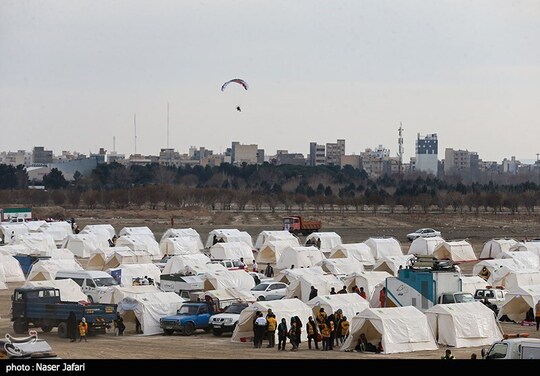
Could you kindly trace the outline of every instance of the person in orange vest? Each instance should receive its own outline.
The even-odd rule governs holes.
[[[88,325],[84,316],[82,319],[80,323],[79,324],[79,336],[80,334],[79,342],[81,342],[84,337],[85,342],[87,342],[86,333],[87,335],[88,329]]]
[[[324,321],[320,326],[322,338],[322,343],[323,347],[322,351],[328,351],[329,349],[329,345],[331,333],[331,329],[328,321]]]
[[[341,335],[340,340],[342,345],[344,341],[347,336],[348,336],[349,332],[350,323],[348,321],[346,316],[343,316],[343,318],[340,324]]]

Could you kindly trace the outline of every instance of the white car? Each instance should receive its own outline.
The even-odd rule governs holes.
[[[412,233],[407,234],[408,241],[412,241],[418,238],[439,237],[441,236],[441,232],[433,229],[431,228],[421,228]]]
[[[257,285],[250,290],[251,293],[258,301],[265,300],[268,295],[280,295],[285,296],[286,294],[287,284],[282,282],[264,282]]]
[[[230,332],[234,332],[235,327],[237,326],[240,314],[248,305],[247,303],[234,303],[228,306],[227,306],[224,312],[211,316],[209,320],[209,325],[211,328],[214,336],[219,336],[223,333]]]

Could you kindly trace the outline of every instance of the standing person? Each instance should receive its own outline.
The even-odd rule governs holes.
[[[287,319],[283,318],[282,317],[280,325],[279,323],[277,330],[278,332],[278,351],[280,350],[284,351],[285,349],[287,339],[288,331],[286,320]]]
[[[383,287],[380,292],[379,297],[380,307],[385,307],[386,305],[386,289],[387,288]]]
[[[329,350],[330,332],[330,327],[328,322],[326,319],[320,326],[321,333],[322,337],[322,351],[327,351]]]
[[[536,329],[538,332],[540,325],[540,300],[536,303],[535,308],[535,313]]]
[[[142,334],[141,325],[141,324],[137,317],[135,317],[136,333],[137,334]]]
[[[333,350],[334,343],[336,334],[336,325],[335,316],[333,313],[328,316],[327,320],[327,324],[329,327],[330,332],[330,336],[328,344],[328,350]]]
[[[348,336],[349,332],[350,323],[348,321],[346,316],[343,316],[343,318],[340,325],[341,336],[340,339],[342,345],[344,341],[347,336]]]
[[[252,271],[254,272],[258,272],[258,266],[255,260],[253,260],[252,265]]]
[[[318,326],[316,322],[314,321],[312,316],[310,316],[306,325],[306,329],[308,336],[308,348],[310,349],[312,348],[311,343],[313,339],[314,343],[314,346],[317,351],[318,349],[318,344],[317,340],[318,334]]]
[[[295,316],[296,326],[296,337],[297,349],[298,349],[301,342],[301,338],[302,326],[303,324],[298,316]]]
[[[81,321],[79,324],[79,336],[80,334],[79,342],[81,342],[84,337],[85,342],[87,342],[86,333],[87,335],[88,329],[88,325],[86,321],[85,317],[82,317]]]
[[[267,323],[267,335],[269,343],[267,347],[271,348],[275,347],[275,333],[277,326],[277,321],[274,314],[270,313],[271,314],[268,314],[266,319]]]
[[[239,268],[241,269],[245,269],[246,264],[244,263],[244,259],[241,257],[239,261]]]
[[[360,287],[359,290],[359,295],[363,298],[367,300],[367,296],[365,292],[363,287]]]
[[[447,360],[451,360],[455,359],[450,349],[447,349],[444,356],[441,356],[441,359]]]
[[[342,286],[344,287],[336,293],[338,294],[347,294],[347,290],[346,286]]]
[[[324,309],[324,307],[321,307],[317,315],[316,320],[318,324],[321,331],[322,331],[321,327],[323,323],[325,323],[327,318],[327,314]]]
[[[331,295],[336,294],[335,288],[333,287],[331,287],[330,293]]]
[[[263,313],[259,312],[258,316],[255,321],[255,333],[254,346],[257,348],[261,348],[264,336],[264,335],[267,329],[267,319],[263,317]]]
[[[335,343],[334,341],[335,346],[339,346],[343,341],[341,338],[341,323],[343,316],[342,310],[338,309],[334,315],[335,319],[334,321],[335,325],[335,336],[334,334]]]
[[[313,286],[311,286],[311,289],[310,294],[308,300],[310,300],[317,296],[318,294],[318,290]]]
[[[125,325],[122,318],[119,313],[117,313],[117,317],[114,321],[114,324],[116,328],[118,331],[117,335],[122,337],[125,330]]]
[[[292,347],[291,351],[297,351],[298,349],[297,337],[296,334],[297,330],[296,325],[297,325],[295,317],[291,317],[290,327],[288,332],[288,336]]]
[[[75,342],[77,337],[77,321],[75,313],[72,311],[70,311],[67,321],[67,335],[69,339],[70,337],[70,342]]]
[[[271,266],[269,262],[267,265],[264,273],[266,277],[270,278],[274,276],[274,271],[272,266]]]

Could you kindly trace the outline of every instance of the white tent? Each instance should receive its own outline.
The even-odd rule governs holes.
[[[20,245],[5,245],[0,247],[0,253],[3,254],[8,254],[14,256],[18,254],[32,254],[36,253],[22,245],[18,244]]]
[[[314,232],[306,237],[305,245],[306,247],[311,246],[315,246],[321,250],[321,252],[329,254],[333,248],[342,244],[342,240],[340,235],[334,232]]]
[[[405,268],[409,260],[415,256],[411,255],[403,255],[399,256],[386,256],[377,260],[377,261],[373,267],[372,271],[385,271],[394,276],[397,276],[400,268]]]
[[[203,275],[204,283],[204,290],[213,290],[231,288],[235,288],[241,291],[245,291],[249,290],[255,286],[255,281],[251,275],[243,270],[228,270],[218,270],[208,271]]]
[[[59,270],[83,270],[82,266],[74,260],[64,259],[40,259],[32,265],[27,276],[26,281],[55,280],[56,274]]]
[[[197,231],[191,228],[185,228],[179,229],[169,228],[163,235],[160,241],[160,244],[164,240],[170,238],[175,238],[179,237],[183,238],[187,238],[195,240],[197,244],[197,248],[202,251],[204,248],[201,237]]]
[[[402,256],[403,254],[400,243],[396,239],[392,237],[384,238],[375,238],[373,237],[368,239],[364,242],[370,249],[375,260],[379,259],[386,256]]]
[[[540,284],[540,271],[531,271],[523,270],[511,271],[505,272],[505,267],[494,274],[493,285],[498,286],[502,286],[506,289],[510,291],[514,290],[520,287],[522,288],[526,286]]]
[[[306,275],[321,275],[326,274],[319,265],[314,267],[306,268],[282,269],[273,279],[278,282],[283,282],[288,284],[297,279],[301,276]]]
[[[347,288],[348,291],[352,291],[352,286],[364,287],[364,290],[366,293],[367,300],[371,302],[372,298],[373,298],[376,291],[376,287],[381,284],[384,286],[387,277],[392,277],[392,275],[387,272],[383,271],[365,271],[358,273],[353,273],[346,276],[343,283]],[[378,296],[374,298],[378,298]]]
[[[33,251],[37,251],[43,254],[51,254],[49,253],[57,248],[56,244],[53,238],[50,234],[40,233],[29,233],[16,236],[12,244],[16,245],[17,244],[23,245],[26,248]]]
[[[521,242],[517,243],[510,247],[509,251],[528,251],[532,252],[538,256],[539,258],[540,256],[540,242],[538,241],[534,241],[530,242]]]
[[[129,235],[141,237],[148,237],[154,240],[155,241],[156,240],[154,235],[152,231],[146,226],[141,226],[139,227],[125,227],[120,230],[119,234],[120,238],[122,236]]]
[[[331,288],[334,287],[336,291],[340,290],[343,285],[342,281],[338,278],[330,274],[318,275],[320,274],[306,274],[293,281],[287,286],[286,293],[286,298],[292,298],[296,297],[304,302],[308,302],[311,290],[311,287],[315,287],[320,295],[329,295]]]
[[[351,319],[350,334],[346,339],[341,348],[342,351],[353,350],[357,344],[361,333],[365,334],[367,341],[376,346],[381,341],[384,354],[409,352],[427,350],[435,350],[438,348],[431,330],[430,330],[426,315],[411,305],[405,307],[379,308],[367,308]]]
[[[115,285],[117,286],[110,286],[100,298],[100,303],[116,304],[125,298],[134,296],[134,295],[161,291],[154,285],[125,286],[125,287]]]
[[[245,264],[250,263],[255,259],[252,248],[244,242],[228,242],[226,243],[217,243],[209,249],[211,259],[222,260],[227,259],[238,260],[243,257]]]
[[[358,313],[369,307],[369,302],[356,293],[348,293],[346,294],[319,295],[306,303],[312,308],[312,315],[315,319],[318,313],[320,308],[324,308],[325,312],[329,315],[336,312],[340,308],[343,314],[349,321]]]
[[[66,301],[75,302],[83,301],[83,302],[88,300],[87,296],[83,293],[81,288],[76,282],[71,279],[65,279],[61,280],[53,280],[31,281],[27,281],[22,287],[49,287],[56,288],[60,290],[60,296],[62,301]]]
[[[519,287],[508,291],[505,297],[505,301],[498,313],[499,320],[502,316],[507,315],[509,319],[518,322],[520,322],[526,318],[526,313],[532,308],[534,313],[536,314],[535,305],[540,299],[540,284],[536,285],[532,285]]]
[[[65,239],[62,244],[62,248],[68,249],[76,256],[80,258],[89,258],[97,249],[109,247],[109,243],[103,240],[92,234],[77,234],[68,235]]]
[[[197,254],[192,254],[172,256],[167,262],[161,274],[173,274],[177,273],[179,274],[186,275],[188,266],[197,265],[202,267],[211,261],[205,254],[199,253]]]
[[[245,243],[253,249],[253,244],[251,236],[247,232],[236,229],[215,229],[210,231],[205,245],[206,248],[209,248],[217,242],[231,242],[240,241]]]
[[[483,260],[478,262],[473,266],[472,275],[477,275],[481,277],[486,280],[491,285],[493,281],[493,275],[500,269],[504,267],[509,268],[513,270],[523,269],[517,265],[513,259],[494,259],[492,260]]]
[[[464,292],[468,292],[474,295],[477,289],[482,289],[487,287],[488,285],[487,281],[482,278],[481,277],[476,275],[477,276],[461,276],[462,284],[462,291]]]
[[[28,234],[30,231],[27,226],[23,223],[0,223],[0,236],[3,240],[4,244],[12,244],[17,236],[24,234]]]
[[[267,312],[270,308],[275,315],[278,322],[279,323],[283,317],[287,323],[287,328],[290,328],[291,317],[298,316],[303,324],[301,335],[301,341],[307,340],[307,334],[305,329],[305,325],[312,314],[311,308],[303,302],[298,299],[281,299],[283,300],[265,301],[259,301],[246,307],[241,313],[236,327],[231,338],[232,342],[248,342],[252,341],[253,335],[253,323],[256,311]]]
[[[248,292],[239,290],[236,288],[226,288],[224,289],[210,290],[199,293],[200,299],[204,300],[205,296],[210,296],[213,300],[217,302],[220,308],[225,308],[226,306],[235,302],[241,302],[252,303],[256,302],[256,298]]]
[[[3,275],[2,280],[5,282],[20,282],[25,281],[25,277],[20,264],[19,261],[9,254],[0,253],[0,273]]]
[[[30,232],[39,232],[41,231],[40,228],[47,223],[43,220],[37,220],[35,221],[28,221],[24,222],[24,225],[28,228]]]
[[[118,238],[116,242],[116,246],[126,246],[134,251],[146,251],[152,255],[152,260],[160,260],[163,256],[158,243],[152,238],[148,236],[134,235],[123,235]]]
[[[261,231],[257,237],[255,244],[255,249],[259,250],[269,241],[296,239],[296,243],[295,245],[299,246],[298,239],[293,234],[288,231],[284,230],[274,231],[270,231],[264,230],[266,231]]]
[[[431,329],[439,344],[457,348],[468,347],[487,346],[503,338],[502,332],[495,318],[493,311],[480,302],[471,302],[467,303],[439,304],[433,306],[425,312]]]
[[[133,285],[133,281],[137,278],[142,278],[146,276],[152,278],[155,282],[159,282],[161,273],[160,269],[155,265],[151,263],[145,264],[124,264],[120,265],[116,268],[105,270],[118,281],[120,281],[120,285],[124,287]]]
[[[260,248],[258,253],[256,257],[256,262],[262,267],[263,265],[270,264],[274,265],[276,264],[284,249],[290,246],[295,247],[300,246],[297,238],[293,238],[289,239],[279,240],[269,240]]]
[[[59,248],[52,251],[49,256],[53,259],[66,259],[75,260],[75,256],[71,250],[63,248]]]
[[[156,292],[150,292],[141,294],[137,294],[131,297],[127,297],[118,303],[118,311],[123,318],[125,324],[136,322],[132,315],[137,318],[141,325],[141,328],[144,335],[149,335],[162,334],[163,332],[160,326],[160,318],[165,316],[174,315],[182,305],[184,301],[179,295],[173,292],[165,292],[160,291]]]
[[[219,263],[211,263],[203,264],[189,264],[185,265],[185,270],[184,274],[188,276],[201,276],[208,272],[211,272],[224,270],[228,270],[226,267]]]
[[[501,255],[501,259],[513,259],[516,264],[524,268],[528,268],[538,270],[540,269],[540,260],[537,254],[531,251],[504,251]]]
[[[449,259],[455,262],[462,262],[473,261],[477,260],[475,253],[471,244],[464,240],[459,241],[454,241],[448,242],[446,241],[438,245],[433,253],[433,257],[440,260],[445,259]]]
[[[146,251],[138,250],[134,251],[130,249],[118,249],[121,248],[126,248],[124,247],[112,247],[117,249],[109,255],[108,255],[103,269],[115,268],[120,265],[133,264],[152,264],[152,256]]]
[[[73,234],[72,227],[71,229],[71,224],[66,221],[54,221],[52,222],[47,222],[40,227],[40,231],[44,233],[50,234],[55,242],[56,246],[60,247],[67,236]]]
[[[117,251],[132,251],[127,247],[118,246],[120,247],[108,247],[97,249],[89,258],[85,267],[85,269],[92,270],[102,270],[106,269],[105,265],[108,259]]]
[[[337,276],[340,275],[346,275],[351,273],[364,271],[364,267],[362,263],[357,260],[353,258],[336,258],[332,259],[324,259],[317,263],[316,266],[320,266],[324,272],[332,274]]]
[[[98,224],[94,225],[87,225],[82,229],[80,233],[88,233],[99,234],[103,236],[107,237],[107,239],[112,239],[116,234],[116,232],[113,226],[109,224]]]
[[[312,267],[325,258],[322,252],[317,248],[312,246],[310,247],[290,247],[290,246],[283,250],[281,255],[276,264],[276,269],[281,270],[290,268],[293,264],[295,268]]]
[[[0,268],[0,290],[4,290],[8,289],[7,285],[6,284],[6,280],[4,274],[3,274],[4,272],[2,268]]]
[[[511,247],[515,245],[517,241],[513,239],[492,239],[484,243],[479,259],[483,260],[481,259],[500,258],[503,251],[509,251]]]
[[[342,244],[335,247],[330,254],[329,258],[353,258],[359,261],[364,264],[374,265],[375,259],[372,252],[370,247],[364,243],[353,243],[351,244]]]
[[[160,250],[163,255],[176,255],[197,254],[201,254],[201,248],[199,248],[199,244],[197,238],[187,237],[170,237],[162,240],[159,245],[160,246]]]
[[[423,237],[419,237],[413,240],[409,248],[408,253],[410,255],[414,254],[415,255],[432,255],[434,251],[437,246],[445,241],[442,237],[435,236],[437,237],[429,237],[425,238]]]

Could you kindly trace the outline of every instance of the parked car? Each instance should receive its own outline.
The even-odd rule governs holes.
[[[529,335],[523,336],[521,339],[519,334],[512,335],[505,335],[505,338],[492,344],[489,349],[481,349],[482,358],[487,359],[540,359],[540,339],[536,338],[527,338]]]
[[[496,305],[499,310],[505,302],[505,297],[508,291],[503,289],[497,288],[486,288],[484,289],[477,289],[474,296],[475,300],[482,302],[487,298],[490,303]]]
[[[475,302],[474,296],[470,293],[464,292],[456,292],[454,293],[444,293],[439,296],[438,300],[438,304],[463,303],[472,302]]]
[[[280,282],[265,282],[257,285],[250,290],[251,294],[256,297],[258,301],[265,300],[268,295],[280,295],[285,296],[286,292],[287,284]]]
[[[423,238],[441,236],[441,232],[431,228],[421,228],[412,233],[407,234],[407,238],[410,242],[418,238]]]
[[[254,279],[257,285],[264,282],[272,282],[274,281],[273,278],[269,278],[264,275],[264,274],[256,272],[248,272]]]
[[[250,305],[247,303],[234,303],[226,307],[224,312],[210,317],[209,325],[212,329],[214,336],[220,336],[222,333],[233,332],[238,323],[241,311]]]
[[[210,263],[216,264],[217,263],[222,265],[228,269],[229,270],[242,270],[242,269],[247,271],[247,267],[245,264],[243,268],[241,265],[240,260],[236,260],[224,259],[222,260],[212,260]]]

